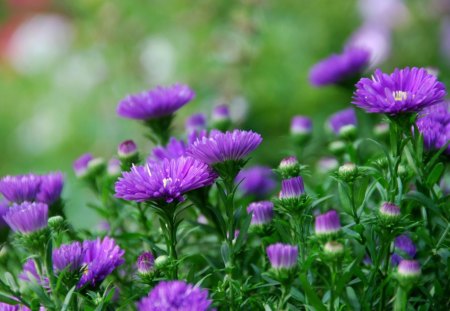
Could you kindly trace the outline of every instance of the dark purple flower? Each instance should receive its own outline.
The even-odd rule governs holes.
[[[177,311],[175,310],[184,311],[190,310],[203,311],[211,310],[210,309],[212,301],[208,297],[208,291],[182,281],[162,281],[155,287],[151,291],[148,296],[141,299],[137,305],[138,311],[162,311],[166,310]]]
[[[136,263],[137,267],[139,273],[144,274],[151,272],[153,270],[155,258],[151,252],[143,252],[138,258]]]
[[[99,237],[95,240],[83,242],[83,248],[84,252],[83,261],[84,269],[83,274],[78,284],[79,288],[89,284],[90,285],[95,286],[99,284],[119,266],[124,263],[123,257],[125,252],[115,243],[114,239],[106,237],[102,241]]]
[[[7,200],[11,202],[20,203],[26,201],[34,201],[40,189],[41,181],[40,176],[33,174],[26,174],[28,175],[8,176],[3,177],[0,181],[0,192],[4,197]]]
[[[271,168],[263,166],[255,166],[250,168],[242,170],[240,172],[236,178],[236,183],[240,183],[239,187],[245,195],[253,195],[259,198],[267,196],[275,188],[276,184],[274,179],[274,175]]]
[[[411,260],[403,259],[405,260],[401,260],[397,268],[397,271],[400,276],[405,277],[416,277],[420,275],[421,273],[421,268],[419,262],[415,260]]]
[[[261,201],[257,202],[254,202],[250,204],[247,208],[247,213],[252,213],[252,217],[251,224],[254,225],[261,225],[269,223],[272,219],[273,218],[274,210],[273,212],[274,207],[273,203],[269,201]]]
[[[289,269],[294,267],[297,265],[298,253],[298,247],[293,245],[278,243],[267,246],[266,252],[271,264],[272,268],[277,269]]]
[[[5,221],[14,232],[26,233],[30,233],[41,229],[47,227],[48,217],[48,208],[47,204],[41,203],[36,203],[24,202],[20,204],[14,204],[10,207],[8,211],[3,217]]]
[[[88,165],[90,161],[94,159],[91,153],[87,153],[82,155],[79,158],[73,162],[73,167],[75,174],[77,177],[81,177],[85,175],[87,173],[88,169]]]
[[[175,200],[183,201],[185,193],[195,189],[207,186],[213,183],[217,176],[208,165],[190,157],[182,157],[175,159],[165,159],[159,163],[154,162],[146,164],[145,166],[134,166],[130,172],[124,172],[123,175],[115,185],[116,197],[139,202],[149,201],[153,200],[171,202]]]
[[[425,147],[429,150],[438,149],[442,148],[450,139],[450,112],[449,110],[450,106],[448,102],[443,102],[443,103],[432,106],[423,110],[420,114],[419,118],[416,123],[418,129],[423,136],[424,142]],[[450,154],[450,145],[446,148],[446,153]]]
[[[403,113],[408,113],[417,112],[438,103],[442,102],[446,94],[445,86],[433,75],[428,73],[426,69],[422,68],[411,68],[407,67],[403,69],[397,69],[390,75],[384,73],[378,68],[371,78],[362,78],[356,85],[356,90],[354,94],[352,103],[370,113],[384,113],[390,115],[395,115]]]
[[[396,237],[394,241],[394,245],[395,249],[394,253],[391,257],[391,261],[392,265],[396,266],[403,259],[411,259],[415,256],[417,251],[416,247],[411,239],[406,235],[401,235],[397,237]]]
[[[261,135],[251,131],[235,130],[231,132],[228,131],[224,133],[217,131],[211,132],[210,136],[198,140],[192,144],[188,150],[188,154],[201,161],[208,164],[215,164],[231,160],[234,161],[240,160],[246,157],[247,155],[258,147],[262,141]]]
[[[125,140],[118,145],[118,149],[117,151],[120,159],[126,159],[132,157],[137,154],[137,147],[136,143],[132,140]]]
[[[355,111],[353,108],[349,108],[337,112],[330,116],[328,120],[328,124],[329,128],[333,131],[334,134],[339,135],[342,129],[349,126],[356,126],[357,122]]]
[[[331,210],[323,214],[316,216],[315,221],[315,234],[319,236],[324,236],[336,234],[341,229],[340,218],[339,220],[339,215],[335,210]]]
[[[52,256],[54,269],[57,273],[66,269],[71,272],[79,271],[82,267],[84,256],[84,250],[82,244],[79,242],[73,242],[73,243],[61,245],[60,247],[53,250],[53,254]]]
[[[189,102],[194,98],[195,94],[187,85],[179,84],[175,84],[175,85],[164,87],[159,86],[151,90],[131,95],[129,95],[118,104],[117,112],[120,117],[142,120],[148,120],[171,115],[180,108]]]
[[[282,181],[281,190],[279,194],[279,199],[288,199],[297,198],[303,195],[305,192],[303,180],[304,179],[300,176],[291,178],[283,180]]]
[[[309,72],[309,80],[312,85],[317,86],[322,86],[332,84],[337,84],[360,74],[368,65],[370,58],[370,53],[364,49],[351,47],[344,50],[342,54],[334,54],[314,65]]]
[[[186,156],[187,152],[187,148],[185,143],[183,140],[179,140],[173,137],[171,137],[168,143],[165,147],[159,146],[155,147],[152,151],[153,155],[149,157],[148,162],[155,161],[162,161],[165,159],[175,159],[184,156]]]
[[[41,180],[40,189],[37,195],[36,200],[43,203],[50,205],[57,201],[60,198],[64,183],[64,175],[60,172],[51,173],[44,175],[40,176]]]
[[[310,134],[312,131],[312,121],[310,118],[303,116],[297,115],[299,116],[294,116],[291,120],[291,125],[290,130],[291,134],[295,135],[299,135]]]
[[[0,200],[0,229],[6,226],[6,222],[4,221],[3,216],[9,211],[9,207],[7,202],[1,199]]]

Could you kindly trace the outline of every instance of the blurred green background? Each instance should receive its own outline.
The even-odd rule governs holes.
[[[137,141],[141,151],[148,153],[151,147],[145,140],[139,123],[117,117],[115,111],[118,101],[127,94],[147,89],[159,84],[171,84],[178,81],[189,84],[197,93],[196,100],[177,113],[176,126],[181,131],[186,116],[197,111],[209,113],[214,105],[221,103],[230,104],[240,126],[260,132],[266,140],[254,157],[268,165],[276,163],[284,151],[279,145],[289,132],[289,120],[295,114],[309,115],[315,119],[315,131],[320,134],[326,115],[349,105],[351,92],[337,87],[313,88],[308,84],[308,70],[316,62],[332,53],[340,52],[351,34],[366,21],[361,11],[365,1],[345,0],[289,0],[279,1],[257,0],[224,1],[202,0],[197,1],[167,0],[102,1],[98,0],[0,0],[0,175],[59,170],[65,172],[68,180],[65,195],[72,191],[68,204],[68,213],[73,215],[83,208],[87,194],[75,180],[71,168],[72,161],[86,151],[109,159],[113,155],[119,142],[130,137]],[[397,66],[427,66],[439,68],[441,81],[448,81],[448,59],[445,54],[446,43],[442,41],[449,1],[414,1],[372,0],[370,4],[383,5],[392,1],[402,5],[400,11],[389,8],[386,17],[393,22],[389,26],[391,54],[380,66],[388,71]],[[79,225],[91,225],[96,220],[86,217],[78,221]]]

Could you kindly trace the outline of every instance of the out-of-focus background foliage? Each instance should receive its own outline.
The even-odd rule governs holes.
[[[211,0],[137,0],[133,1],[113,0],[0,0],[0,175],[61,170],[66,173],[68,182],[65,190],[84,195],[74,178],[71,168],[72,161],[82,153],[89,151],[98,156],[108,158],[115,153],[117,143],[130,137],[137,141],[141,150],[150,150],[139,123],[117,117],[115,111],[118,101],[127,94],[147,89],[159,84],[169,84],[179,81],[189,84],[197,93],[196,100],[177,113],[176,126],[181,130],[185,117],[196,111],[208,113],[218,103],[230,104],[234,115],[244,128],[251,128],[263,134],[265,141],[255,157],[271,165],[279,160],[282,149],[278,144],[288,134],[290,118],[296,113],[314,117],[316,132],[323,129],[322,123],[328,114],[349,105],[351,93],[336,87],[314,88],[308,84],[308,70],[316,62],[332,53],[339,53],[352,34],[364,25],[374,24],[386,30],[384,41],[378,44],[386,59],[378,65],[389,72],[397,66],[429,66],[439,69],[441,81],[449,81],[450,39],[449,22],[446,16],[450,11],[450,1],[442,0],[360,0],[288,0],[280,1],[258,0],[217,1]],[[76,195],[71,195],[68,208],[82,208]]]

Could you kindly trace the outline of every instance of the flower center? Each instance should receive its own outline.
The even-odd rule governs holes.
[[[401,91],[395,91],[394,90],[393,95],[395,101],[399,101],[406,100],[407,96],[407,92]]]
[[[164,178],[163,181],[163,187],[166,188],[168,184],[169,185],[172,181],[172,179],[170,178]]]

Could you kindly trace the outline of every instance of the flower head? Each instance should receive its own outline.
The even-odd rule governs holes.
[[[151,291],[148,296],[143,298],[137,305],[138,311],[160,311],[164,310],[183,311],[192,310],[201,311],[205,311],[209,310],[212,302],[208,297],[208,291],[182,281],[162,281],[155,287]]]
[[[312,130],[312,121],[310,118],[303,116],[297,115],[299,116],[294,116],[291,120],[291,124],[290,131],[292,135],[305,134],[310,134]]]
[[[215,106],[212,112],[212,120],[215,121],[229,120],[230,116],[230,113],[228,105],[222,104],[220,105]]]
[[[150,201],[164,201],[169,203],[175,200],[182,201],[185,193],[195,189],[207,186],[213,183],[217,176],[206,164],[194,159],[190,157],[181,157],[176,159],[165,159],[159,163],[152,162],[142,166],[134,166],[130,172],[124,172],[122,176],[115,185],[116,197],[139,202]]]
[[[176,84],[168,87],[163,87],[159,86],[153,89],[136,94],[129,95],[118,104],[117,112],[120,117],[142,120],[148,120],[171,115],[180,108],[189,102],[194,98],[195,94],[187,85],[180,84]]]
[[[418,120],[416,122],[419,132],[423,135],[425,147],[429,150],[438,149],[442,148],[450,139],[450,104],[444,101],[443,103],[432,106],[423,110],[420,115]],[[450,154],[450,144],[446,150],[446,154]]]
[[[44,175],[40,176],[41,180],[40,189],[37,195],[36,200],[50,205],[55,202],[60,198],[64,183],[64,175],[60,172],[51,173]]]
[[[394,253],[391,258],[391,262],[394,266],[399,264],[398,263],[403,259],[411,259],[415,256],[417,251],[416,247],[413,242],[407,235],[403,234],[395,238],[394,243],[395,250]]]
[[[311,84],[317,87],[332,84],[337,84],[358,75],[365,69],[369,62],[370,58],[370,53],[365,49],[350,47],[345,49],[342,54],[334,54],[314,65],[309,72],[309,80]]]
[[[251,131],[235,130],[231,132],[228,131],[224,133],[217,131],[212,132],[209,137],[203,137],[192,144],[188,150],[188,154],[201,161],[208,164],[214,164],[224,162],[230,160],[236,161],[245,158],[247,155],[258,147],[262,141],[261,135]]]
[[[137,267],[139,273],[143,274],[148,273],[153,270],[155,258],[151,252],[143,252],[138,258],[136,263]]]
[[[118,149],[117,151],[120,159],[127,159],[132,157],[136,155],[138,150],[137,147],[136,143],[132,140],[125,140],[118,145]]]
[[[241,170],[236,178],[236,182],[239,183],[239,187],[245,195],[253,195],[259,198],[267,196],[275,188],[276,184],[274,178],[273,172],[269,167],[261,166],[255,166],[250,168]]]
[[[198,131],[206,128],[206,116],[202,113],[192,114],[186,121],[185,126],[187,132]]]
[[[40,176],[33,174],[26,174],[28,175],[8,176],[3,177],[0,181],[0,192],[7,200],[11,202],[20,203],[26,201],[34,201],[40,189],[41,181]]]
[[[124,263],[123,257],[125,252],[115,243],[114,239],[105,236],[102,241],[99,237],[95,240],[83,242],[83,251],[84,249],[83,264],[85,267],[83,274],[78,284],[79,288],[88,284],[94,286],[99,284],[119,266]]]
[[[81,177],[86,175],[88,170],[88,163],[94,159],[91,153],[87,153],[82,155],[79,158],[73,162],[73,167],[75,174],[77,177]]]
[[[335,235],[341,228],[340,220],[338,214],[335,210],[331,210],[323,214],[316,216],[315,223],[315,231],[316,235],[321,236]]]
[[[357,123],[357,121],[355,111],[353,108],[349,108],[337,112],[330,116],[328,120],[328,127],[332,130],[334,134],[338,135],[350,127],[355,127]]]
[[[48,288],[49,284],[49,282],[48,278],[42,278],[37,271],[35,263],[33,259],[28,259],[23,266],[22,271],[19,275],[19,279],[20,279],[26,282],[35,281],[46,288]]]
[[[173,137],[171,137],[168,143],[165,147],[159,146],[155,147],[152,152],[152,156],[149,157],[148,162],[155,161],[162,161],[165,159],[175,159],[181,157],[186,156],[187,150],[186,144],[183,140],[179,140]]]
[[[428,73],[426,69],[422,68],[411,68],[407,67],[403,69],[397,69],[391,74],[385,74],[378,68],[371,78],[362,78],[356,85],[356,90],[353,97],[353,104],[365,110],[370,113],[384,113],[390,115],[394,115],[417,112],[438,103],[442,102],[446,94],[445,85],[437,80],[436,76]]]
[[[84,250],[82,244],[79,242],[73,242],[73,243],[61,245],[59,248],[54,249],[52,255],[54,270],[58,272],[58,271],[62,271],[66,269],[71,272],[79,271],[82,266],[84,254]]]
[[[398,218],[400,215],[400,206],[399,208],[396,204],[388,202],[384,202],[380,207],[379,214],[385,217],[392,218]]]
[[[298,247],[293,245],[278,243],[267,246],[266,250],[269,260],[273,269],[289,269],[295,267],[297,263],[298,255]]]
[[[397,270],[398,274],[404,277],[416,277],[420,275],[421,274],[421,270],[419,262],[415,260],[411,260],[403,259],[405,260],[401,260],[398,266]]]
[[[121,162],[119,159],[115,158],[111,158],[108,162],[107,168],[107,172],[109,176],[111,176],[116,177],[120,175],[121,171]]]
[[[24,202],[20,204],[13,204],[8,211],[3,217],[5,221],[10,227],[13,231],[23,233],[30,233],[44,228],[47,226],[48,216],[48,208],[47,204],[41,203],[36,203]]]
[[[291,178],[283,180],[282,181],[281,190],[279,194],[279,198],[282,199],[288,199],[297,198],[303,195],[305,192],[303,180],[304,179],[300,176]]]
[[[273,212],[274,207],[273,203],[269,201],[261,201],[257,202],[254,202],[250,204],[247,208],[247,213],[252,213],[252,217],[251,224],[254,225],[263,225],[268,223],[272,220],[274,212],[274,210]]]

